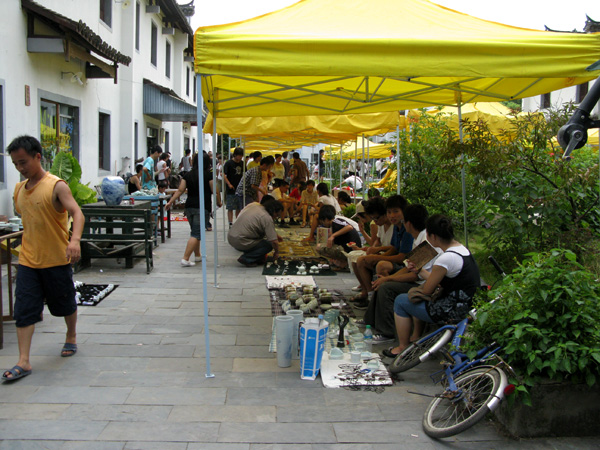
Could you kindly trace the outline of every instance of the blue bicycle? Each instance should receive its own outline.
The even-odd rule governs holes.
[[[471,427],[497,408],[506,395],[510,395],[515,390],[515,386],[508,383],[508,375],[514,376],[512,369],[497,353],[502,349],[496,343],[479,350],[473,359],[460,351],[460,342],[467,326],[461,322],[457,328],[452,342],[455,350],[442,349],[438,352],[442,357],[443,369],[431,375],[432,379],[435,383],[441,383],[445,388],[443,392],[435,396],[425,412],[423,420],[423,428],[426,434],[435,438],[448,437],[459,433]]]
[[[423,428],[426,434],[435,438],[448,437],[459,433],[478,423],[487,413],[495,410],[506,395],[511,394],[515,389],[514,385],[508,383],[507,373],[514,377],[513,369],[497,354],[502,348],[495,343],[478,351],[472,360],[461,350],[460,345],[470,319],[466,318],[456,325],[446,325],[416,342],[395,358],[390,368],[391,373],[398,373],[410,369],[436,353],[441,355],[444,368],[431,376],[435,383],[442,383],[445,387],[443,392],[435,396],[426,411],[423,420]],[[503,276],[504,272],[491,256],[490,261]],[[445,346],[451,339],[453,351],[449,351]],[[472,310],[471,315],[476,315]]]

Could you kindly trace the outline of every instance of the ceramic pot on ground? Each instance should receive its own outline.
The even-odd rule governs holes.
[[[102,197],[105,203],[110,206],[115,206],[120,204],[125,194],[125,185],[124,181],[121,177],[115,176],[107,176],[102,180],[101,187]]]

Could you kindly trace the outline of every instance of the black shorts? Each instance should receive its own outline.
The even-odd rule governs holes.
[[[18,266],[16,282],[16,297],[14,309],[14,316],[17,327],[25,327],[41,321],[45,301],[51,314],[60,317],[68,316],[76,312],[77,308],[75,297],[75,288],[73,282],[73,274],[71,264],[42,269],[35,269],[22,265]]]

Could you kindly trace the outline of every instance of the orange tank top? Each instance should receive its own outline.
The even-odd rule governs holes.
[[[19,258],[19,264],[33,268],[46,268],[65,265],[69,263],[66,256],[66,250],[69,241],[68,220],[68,211],[57,212],[52,202],[53,192],[57,182],[65,182],[59,178],[47,172],[43,178],[31,189],[26,189],[25,186],[28,180],[19,183],[15,186],[14,197],[15,211],[21,215],[24,230]]]

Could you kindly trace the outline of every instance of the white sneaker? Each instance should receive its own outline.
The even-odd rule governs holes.
[[[186,267],[190,267],[195,266],[195,262],[183,259],[181,261],[181,266]]]
[[[393,342],[396,340],[380,334],[376,334],[374,335],[373,336],[373,343],[376,344],[383,344]]]
[[[360,292],[362,289],[361,285],[360,285],[353,287],[351,290],[355,292]]]
[[[202,261],[202,256],[198,256],[200,257],[195,257],[195,262],[197,263]]]

